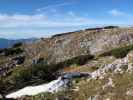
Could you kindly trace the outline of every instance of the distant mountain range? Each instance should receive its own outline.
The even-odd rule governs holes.
[[[27,43],[31,43],[37,41],[39,39],[35,38],[24,39],[12,40],[8,39],[0,38],[0,48],[9,48],[10,47],[16,43],[20,42]]]

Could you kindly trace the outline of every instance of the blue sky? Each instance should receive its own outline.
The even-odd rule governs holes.
[[[132,21],[133,15],[133,0],[0,0],[0,38],[8,38],[17,39],[22,38],[41,37],[45,37],[50,36],[57,33],[72,31],[82,29],[89,27],[93,27],[103,25],[132,25],[133,23],[133,19]]]

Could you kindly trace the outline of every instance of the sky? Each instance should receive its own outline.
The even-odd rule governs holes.
[[[125,26],[132,25],[133,23],[133,19],[132,21],[133,15],[133,0],[0,0],[0,38],[16,39],[37,37],[37,38],[50,36],[54,34],[68,32],[87,28],[92,27],[94,27],[106,25],[118,25]]]

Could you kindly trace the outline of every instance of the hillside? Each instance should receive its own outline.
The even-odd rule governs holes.
[[[86,55],[90,54],[91,55],[95,55],[95,56],[110,50],[114,48],[117,48],[128,45],[132,45],[133,43],[133,28],[104,28],[106,29],[98,28],[94,29],[88,29],[75,32],[72,32],[64,34],[57,35],[47,39],[42,39],[37,43],[32,45],[32,44],[26,46],[25,49],[26,53],[29,58],[33,58],[34,57],[35,59],[40,57],[40,58],[42,57],[48,61],[48,63],[56,63],[64,61],[71,58],[80,56],[81,55]]]
[[[4,96],[27,86],[32,86],[39,85],[43,83],[47,83],[51,81],[56,79],[64,73],[76,73],[74,72],[83,73],[88,73],[92,77],[86,78],[79,78],[75,79],[72,83],[73,85],[64,91],[53,94],[45,93],[36,96],[30,97],[24,97],[24,100],[44,100],[49,98],[52,100],[59,97],[63,98],[67,98],[70,96],[69,100],[85,100],[89,98],[96,98],[96,96],[103,99],[93,99],[96,100],[105,100],[102,98],[108,98],[112,97],[113,98],[108,100],[115,100],[126,92],[124,90],[119,94],[117,94],[117,91],[121,91],[121,87],[126,87],[123,89],[128,89],[133,86],[132,84],[125,83],[127,78],[132,83],[132,68],[133,58],[132,54],[133,46],[133,28],[109,27],[95,28],[60,34],[55,35],[50,38],[41,38],[36,42],[28,44],[16,44],[12,47],[7,49],[0,50],[0,94]],[[101,90],[102,86],[108,84],[108,80],[112,82],[112,80],[116,82],[116,86],[121,85],[112,90],[107,88],[107,90]],[[75,88],[78,87],[77,93],[70,90]],[[116,78],[121,79],[119,84]],[[131,100],[126,98],[127,99],[119,99],[122,100]],[[111,90],[114,93],[110,94]],[[82,88],[83,84],[85,86]],[[57,100],[62,100],[61,98]],[[133,98],[130,94],[131,98]],[[115,96],[118,96],[117,98]],[[109,66],[114,66],[112,67]],[[121,75],[118,74],[123,74]]]
[[[132,90],[133,82],[133,60],[133,51],[129,53],[127,53],[129,54],[125,57],[121,59],[115,59],[105,64],[106,63],[101,63],[104,64],[100,66],[98,65],[97,64],[98,69],[93,70],[93,71],[89,69],[87,69],[87,71],[85,66],[81,68],[78,70],[76,71],[82,72],[84,68],[86,72],[89,72],[90,76],[91,77],[85,78],[78,78],[73,80],[72,82],[72,86],[68,88],[64,91],[60,91],[53,94],[54,93],[41,93],[37,95],[31,96],[26,96],[19,98],[22,100],[56,100],[54,99],[61,100],[132,100],[133,98],[133,88]],[[100,63],[103,58],[99,58],[99,60],[94,60]],[[106,61],[106,59],[103,60]],[[91,67],[90,65],[89,67]]]

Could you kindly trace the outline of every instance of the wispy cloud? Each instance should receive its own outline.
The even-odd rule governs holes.
[[[11,14],[13,15],[7,14],[0,14],[0,37],[22,37],[35,37],[48,36],[49,33],[55,33],[59,32],[72,31],[70,30],[75,28],[73,27],[80,27],[78,26],[88,25],[92,23],[93,23],[92,20],[86,17],[84,17],[80,15],[79,16],[74,13],[75,12],[69,11],[71,12],[63,13],[58,13],[58,16],[55,16],[54,19],[52,15],[52,18],[49,14],[47,15],[42,13],[38,13],[33,15],[19,14]]]
[[[6,14],[4,14],[0,13],[0,37],[4,37],[13,38],[13,37],[20,38],[27,37],[25,38],[32,37],[37,37],[48,36],[52,34],[64,32],[70,31],[77,30],[83,26],[97,25],[118,24],[128,24],[132,23],[131,19],[133,18],[131,17],[127,17],[123,20],[119,19],[115,19],[111,20],[112,17],[110,19],[110,20],[106,19],[102,19],[96,18],[97,19],[89,18],[89,16],[85,16],[81,14],[77,13],[72,10],[72,11],[63,12],[59,12],[58,9],[54,9],[55,11],[50,12],[52,5],[43,9],[48,9],[47,11],[49,12],[45,13],[41,12],[36,12],[36,13],[32,15],[28,14],[12,14],[12,15],[4,13]],[[107,12],[113,16],[127,16],[131,15],[126,13],[125,12],[114,9]],[[66,5],[68,4],[61,4],[59,5],[54,5],[54,7]],[[106,16],[111,17],[107,15],[106,15]]]
[[[124,12],[116,9],[113,9],[109,11],[110,12],[107,12],[113,16],[123,16],[128,15]]]
[[[116,9],[111,9],[113,10],[108,11],[108,15],[109,14],[115,17],[119,17],[128,18],[128,19],[133,17],[133,14],[131,13],[120,10]]]
[[[71,2],[72,3],[68,2],[63,2],[65,3],[60,3],[52,5],[50,5],[40,8],[39,8],[35,10],[39,12],[44,11],[50,9],[51,9],[64,6],[71,5],[73,3]]]
[[[68,13],[69,14],[61,15],[59,16],[63,18],[62,19],[56,18],[53,19],[52,17],[41,14],[29,15],[22,15],[16,14],[12,15],[4,14],[0,14],[0,28],[7,28],[26,27],[26,28],[33,27],[31,28],[36,27],[60,27],[75,26],[86,24],[87,24],[91,21],[89,19],[81,16],[76,16],[73,12],[73,15]]]

